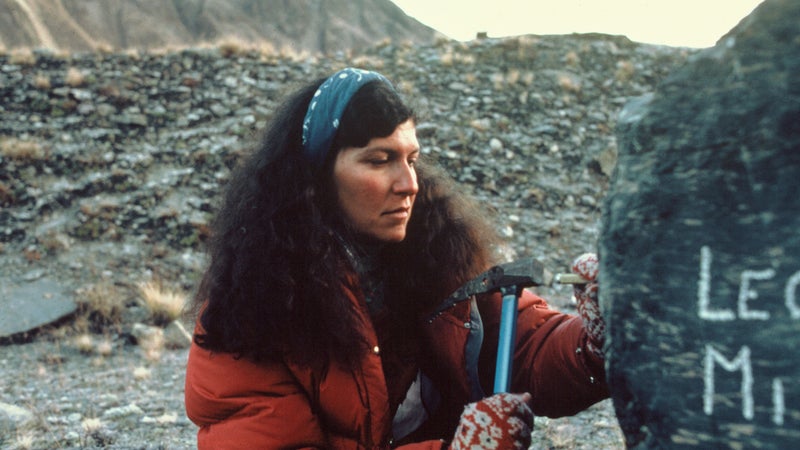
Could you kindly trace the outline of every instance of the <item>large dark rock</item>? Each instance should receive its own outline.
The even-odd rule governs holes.
[[[629,448],[794,448],[800,439],[800,188],[800,2],[793,0],[767,0],[711,49],[704,50],[667,78],[652,96],[635,100],[625,107],[618,122],[619,160],[605,205],[601,242],[601,303],[608,322],[607,368],[614,404]]]

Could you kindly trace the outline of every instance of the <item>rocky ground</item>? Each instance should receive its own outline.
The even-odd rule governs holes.
[[[87,327],[72,316],[43,331],[4,340],[0,348],[0,404],[12,405],[0,423],[0,448],[192,448],[196,429],[183,415],[182,390],[186,349],[147,349],[132,343],[130,327],[142,305],[135,286],[152,280],[190,297],[204,264],[203,243],[219,189],[282,95],[299,84],[350,64],[383,71],[420,111],[419,135],[425,156],[439,162],[484,205],[508,243],[508,257],[534,256],[553,272],[565,271],[574,256],[596,248],[603,199],[616,157],[614,127],[617,114],[628,99],[650,91],[667,72],[690,57],[690,50],[632,43],[625,38],[599,35],[570,35],[477,40],[469,43],[442,42],[424,47],[384,43],[365,52],[310,59],[230,48],[190,50],[167,54],[103,54],[57,55],[44,53],[0,55],[0,283],[22,284],[44,279],[55,281],[77,301],[100,286],[125,312],[112,327]],[[609,400],[575,417],[555,420],[537,418],[534,448],[620,448],[624,446]],[[572,311],[568,288],[538,288],[555,308]],[[88,350],[74,343],[78,328],[88,329],[97,345]]]

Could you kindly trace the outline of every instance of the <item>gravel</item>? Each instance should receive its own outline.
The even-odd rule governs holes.
[[[507,257],[533,256],[552,272],[566,271],[573,257],[596,248],[602,202],[616,158],[614,125],[618,111],[627,100],[650,91],[675,66],[684,63],[691,50],[639,44],[618,36],[570,35],[477,40],[469,43],[442,41],[429,46],[383,44],[359,54],[300,59],[271,54],[237,53],[225,58],[216,49],[186,50],[165,54],[36,54],[36,63],[16,63],[0,54],[0,283],[21,283],[30,277],[56,280],[79,301],[92,292],[102,292],[123,308],[118,320],[102,327],[79,313],[43,330],[3,340],[0,351],[0,448],[62,448],[177,449],[194,447],[196,429],[184,415],[182,392],[187,349],[155,349],[138,344],[132,330],[144,322],[137,285],[152,280],[190,297],[204,265],[203,242],[218,193],[234,164],[284,93],[303,82],[350,64],[383,71],[420,111],[419,134],[425,156],[436,160],[487,208],[508,244]],[[624,448],[610,400],[605,401],[574,417],[559,419],[537,418],[533,448]],[[573,311],[568,287],[538,288],[555,309]],[[192,317],[181,320],[191,330]],[[8,404],[28,412],[19,415]]]

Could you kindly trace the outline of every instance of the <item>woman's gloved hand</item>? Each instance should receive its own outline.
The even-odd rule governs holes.
[[[448,450],[485,449],[517,449],[524,450],[530,447],[534,416],[529,405],[531,397],[528,393],[519,394],[507,393],[499,393],[466,406],[462,414],[452,442]]]
[[[601,357],[604,357],[603,346],[605,339],[605,322],[600,311],[598,299],[598,286],[597,279],[599,268],[599,263],[597,255],[592,253],[586,253],[576,258],[572,265],[572,272],[589,281],[585,284],[578,284],[574,286],[574,294],[577,304],[577,308],[589,338],[587,344],[588,350]]]

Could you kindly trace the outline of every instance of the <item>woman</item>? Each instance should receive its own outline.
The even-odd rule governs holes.
[[[491,228],[440,172],[422,161],[415,131],[415,117],[383,75],[349,68],[297,91],[276,114],[257,149],[233,173],[213,229],[209,266],[196,297],[200,312],[187,369],[185,397],[188,416],[199,426],[198,445],[202,448],[449,448],[528,448],[534,414],[554,416],[573,414],[607,396],[602,359],[602,319],[596,314],[596,282],[577,290],[585,320],[548,309],[545,301],[526,291],[520,300],[512,393],[485,396],[492,386],[499,324],[500,295],[492,294],[470,299],[435,315],[434,310],[452,291],[493,264]],[[578,269],[593,281],[597,265]]]

